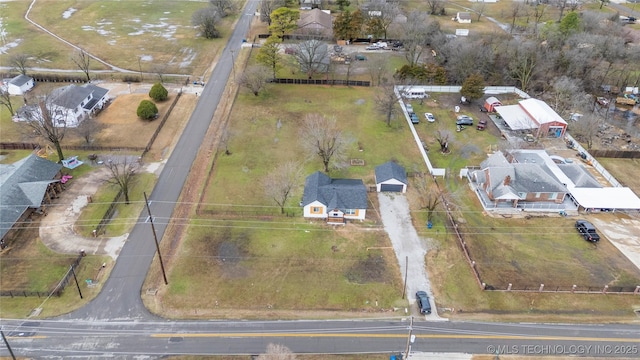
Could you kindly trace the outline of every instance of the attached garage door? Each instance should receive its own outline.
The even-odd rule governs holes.
[[[384,192],[402,192],[403,190],[403,185],[387,184],[381,184],[381,191]]]

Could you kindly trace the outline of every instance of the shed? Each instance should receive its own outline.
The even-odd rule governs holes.
[[[403,167],[391,161],[390,161],[376,167],[375,170],[376,188],[377,192],[399,192],[406,193],[408,183],[406,171]]]
[[[458,12],[455,18],[453,19],[459,23],[471,23],[472,21],[471,14],[468,12]]]
[[[495,107],[499,106],[503,105],[502,104],[499,99],[496,99],[498,98],[491,96],[493,97],[490,97],[485,100],[484,107],[488,112],[495,112]]]
[[[35,80],[29,76],[21,74],[9,80],[6,84],[6,91],[11,95],[19,95],[17,96],[23,95],[32,89],[35,85]]]

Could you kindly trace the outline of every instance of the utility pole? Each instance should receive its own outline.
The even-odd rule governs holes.
[[[145,202],[149,217],[153,234],[156,247],[158,255],[162,273],[165,285],[168,285],[168,283],[162,258],[156,233],[153,220],[153,217],[150,210],[149,203],[146,193],[146,192],[142,193],[144,194]]]
[[[5,336],[3,331],[0,330],[0,333],[3,340],[10,354],[12,359],[15,360],[16,360],[16,358]]]
[[[72,273],[77,287],[79,294],[80,298],[83,299],[83,294],[82,296],[81,290],[78,283],[76,275],[74,270],[74,266],[72,265],[70,266],[70,270]]]
[[[412,334],[413,317],[411,315],[410,319],[409,332],[407,340],[406,348],[404,357],[403,359],[407,360],[409,357],[410,350],[410,346],[413,342],[415,338]]]
[[[406,256],[405,261],[405,276],[403,290],[402,299],[405,299],[406,289],[407,285],[408,267],[408,256]]]

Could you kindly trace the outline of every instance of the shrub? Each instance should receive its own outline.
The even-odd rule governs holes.
[[[149,93],[149,95],[153,100],[157,101],[157,102],[166,100],[168,96],[168,92],[166,88],[160,83],[155,83],[152,87]]]
[[[142,100],[139,105],[137,109],[137,116],[141,118],[141,119],[148,120],[154,119],[156,118],[158,114],[158,110],[155,104],[152,102],[148,100]]]

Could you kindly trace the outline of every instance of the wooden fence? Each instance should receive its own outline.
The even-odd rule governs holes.
[[[371,86],[370,81],[345,80],[341,80],[313,79],[304,79],[282,78],[269,79],[268,82],[272,83],[283,84],[292,84],[315,85],[333,85],[352,86],[356,86],[367,87]]]
[[[594,157],[607,158],[620,158],[633,159],[640,158],[640,151],[633,151],[611,150],[598,149],[596,150],[592,149],[587,151]]]
[[[115,211],[116,206],[119,204],[124,194],[121,188],[114,198],[109,207],[105,213],[103,217],[97,226],[95,230],[96,235],[100,234],[104,234],[105,228],[110,221]]]
[[[73,262],[70,269],[66,273],[58,284],[50,290],[46,291],[9,290],[3,289],[0,293],[0,297],[31,297],[35,296],[39,297],[56,296],[60,296],[63,292],[65,288],[70,282],[73,275],[71,268],[76,269],[80,263],[82,258],[83,258],[83,254],[80,254]]]

